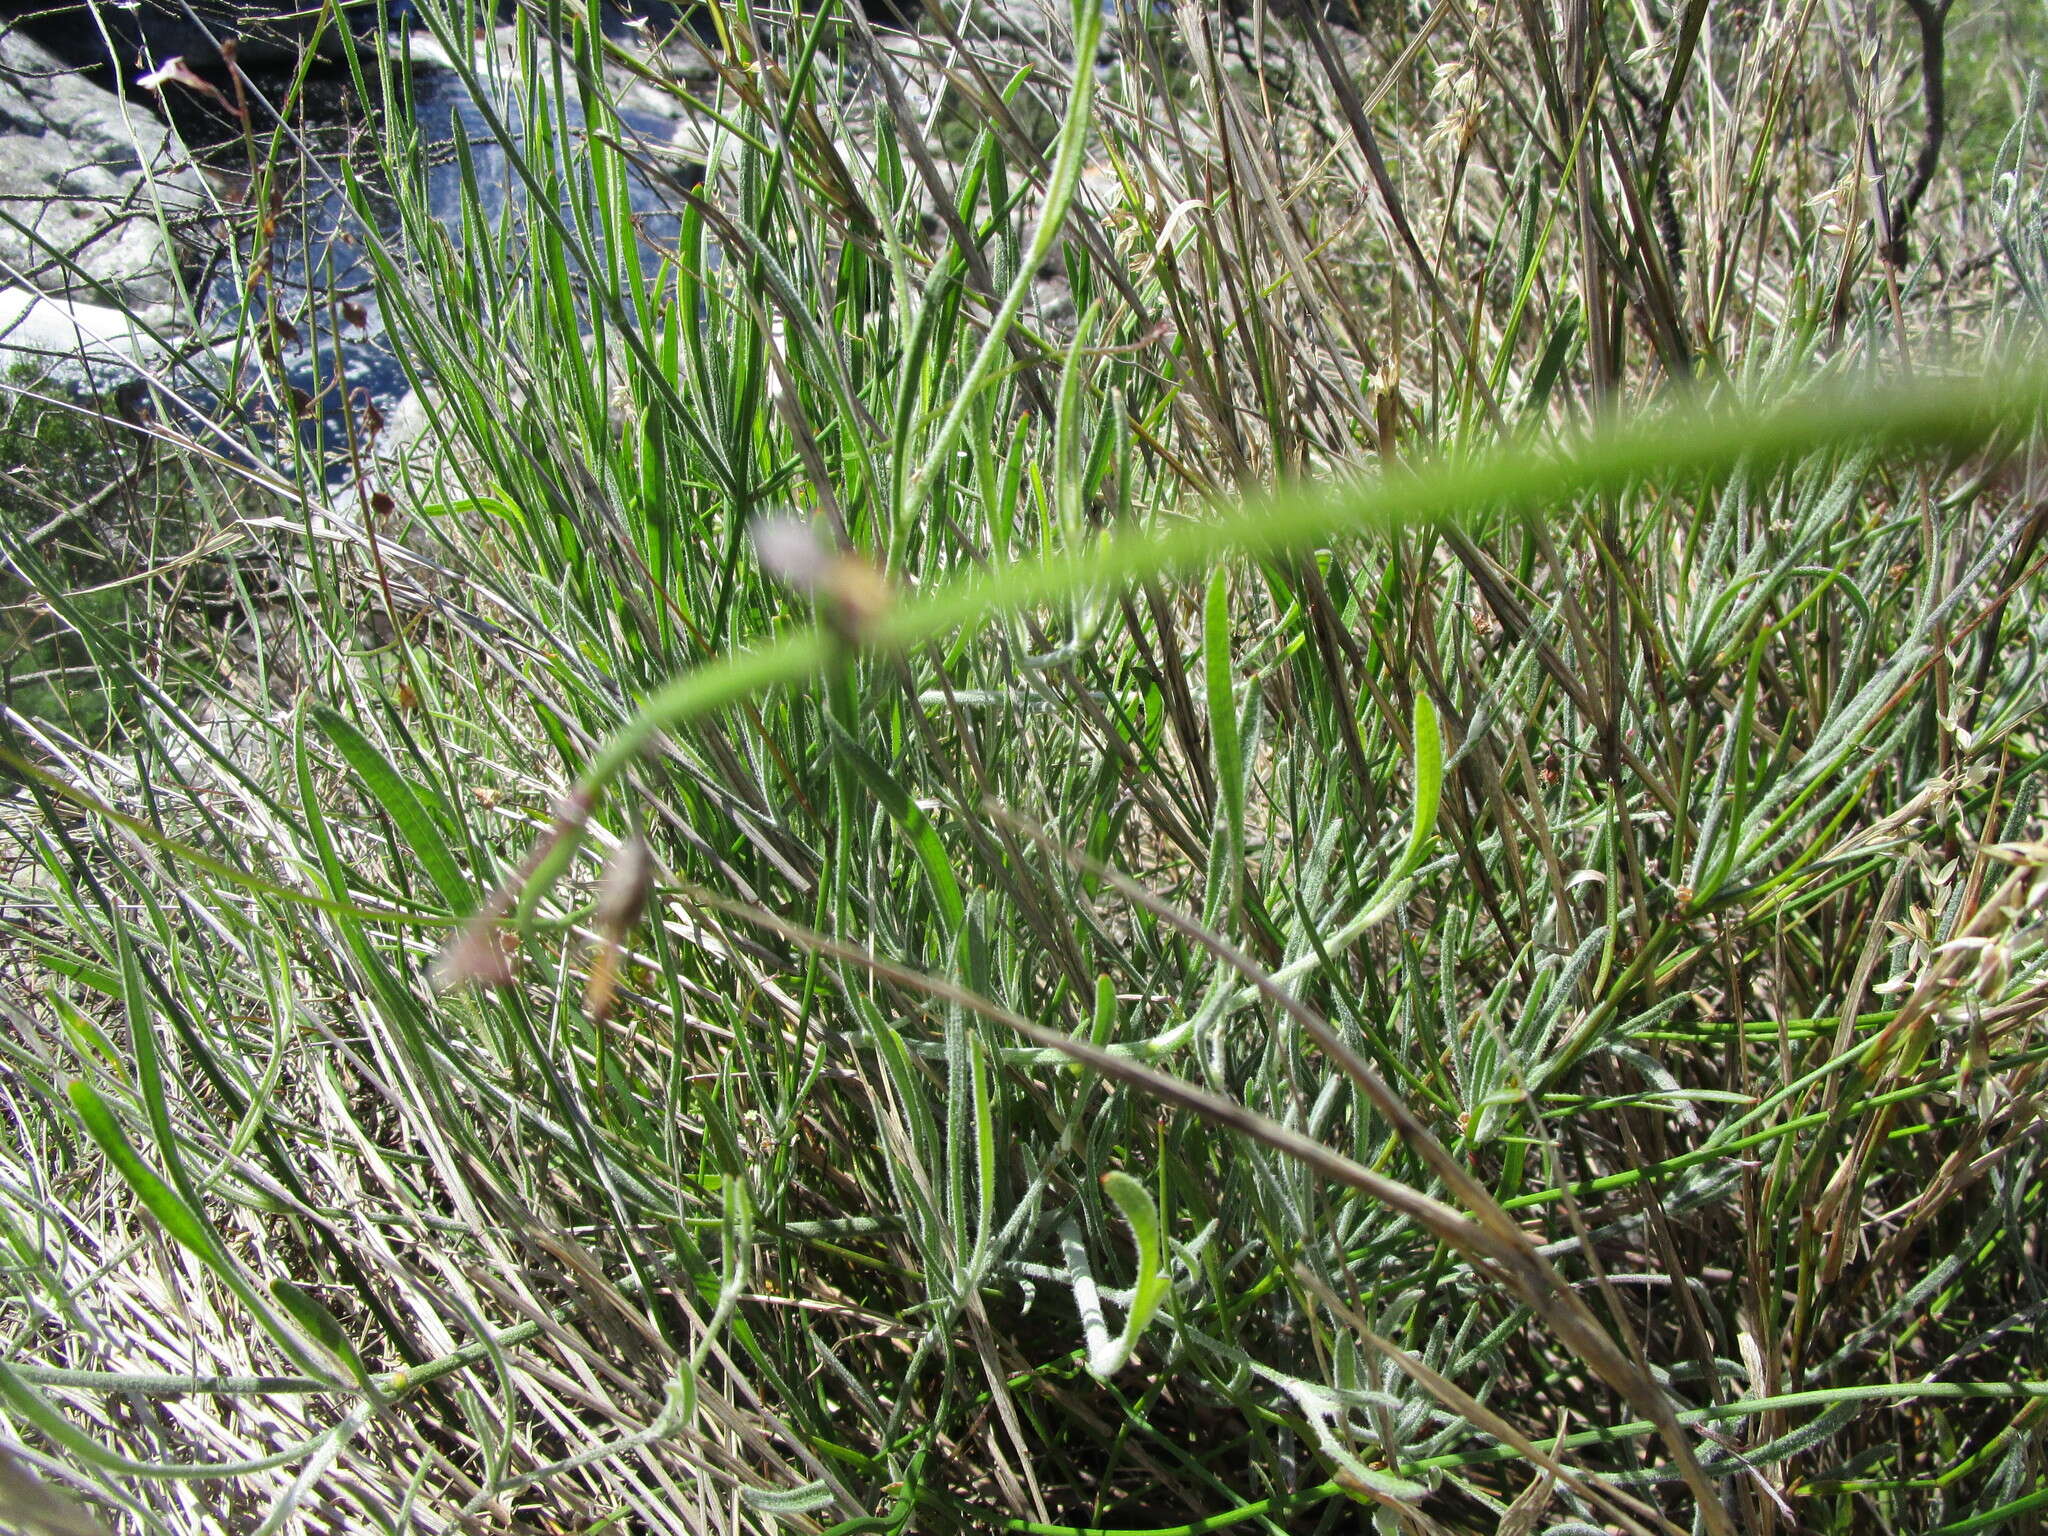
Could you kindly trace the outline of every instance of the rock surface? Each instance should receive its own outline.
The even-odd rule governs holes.
[[[24,366],[42,381],[97,394],[120,390],[161,374],[167,364],[182,351],[177,339],[121,310],[74,299],[54,297],[17,284],[0,284],[0,377]]]
[[[197,180],[176,152],[164,127],[139,101],[125,101],[61,64],[44,47],[17,33],[0,36],[0,275],[50,294],[143,307],[166,305],[175,295],[175,254],[158,214],[187,212],[198,203]]]

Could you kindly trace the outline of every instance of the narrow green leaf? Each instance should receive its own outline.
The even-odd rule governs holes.
[[[1100,1185],[1131,1229],[1138,1257],[1138,1272],[1123,1331],[1117,1339],[1094,1339],[1089,1350],[1088,1370],[1101,1380],[1118,1372],[1127,1363],[1139,1339],[1153,1319],[1170,1287],[1164,1266],[1165,1246],[1158,1210],[1149,1190],[1138,1180],[1119,1170],[1111,1170],[1101,1176]]]
[[[834,1495],[829,1485],[820,1480],[786,1490],[769,1490],[747,1487],[740,1489],[741,1500],[750,1508],[775,1516],[806,1516],[833,1504]]]
[[[234,1286],[241,1281],[211,1230],[169,1184],[165,1183],[135,1152],[112,1111],[90,1083],[74,1078],[64,1088],[83,1127],[138,1199],[168,1235],[197,1256],[227,1282]]]
[[[354,725],[330,707],[315,704],[309,712],[313,720],[390,819],[451,911],[464,912],[475,905],[478,893],[449,848],[441,830],[413,787]]]
[[[1444,766],[1439,717],[1425,689],[1415,690],[1412,726],[1415,755],[1414,769],[1415,791],[1411,834],[1402,865],[1402,875],[1412,874],[1422,863],[1432,842],[1436,820],[1439,813]]]
[[[332,1374],[309,1354],[290,1328],[274,1315],[248,1281],[235,1259],[223,1248],[209,1225],[135,1152],[112,1111],[90,1083],[75,1078],[65,1084],[65,1091],[81,1124],[136,1197],[170,1237],[201,1260],[242,1302],[266,1333],[284,1349],[297,1368],[312,1376],[325,1378]]]
[[[318,1344],[336,1358],[363,1389],[374,1392],[373,1381],[352,1341],[329,1309],[304,1288],[282,1277],[271,1280],[269,1288],[272,1296],[295,1322]]]
[[[1443,769],[1442,741],[1437,714],[1424,689],[1415,689],[1412,721],[1414,794],[1410,836],[1401,859],[1369,899],[1359,920],[1361,926],[1377,925],[1399,907],[1412,887],[1414,873],[1422,866],[1431,845],[1440,804]]]
[[[930,820],[899,782],[833,719],[831,726],[835,748],[904,834],[923,867],[944,916],[948,934],[959,933],[965,918],[965,905],[958,879],[942,842]]]
[[[1113,976],[1105,972],[1097,976],[1090,1036],[1091,1043],[1099,1047],[1108,1046],[1114,1034],[1117,1012],[1117,998]]]

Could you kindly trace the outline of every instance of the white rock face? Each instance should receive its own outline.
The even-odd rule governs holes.
[[[20,284],[0,285],[0,371],[25,365],[40,375],[104,392],[141,378],[137,365],[146,368],[166,357],[166,347],[125,313],[112,308],[43,294]]]
[[[200,203],[199,184],[162,125],[140,102],[125,102],[65,66],[24,35],[0,35],[0,277],[49,293],[146,307],[164,305],[174,297],[174,251],[159,220],[159,203],[168,214],[188,213]]]
[[[389,466],[408,468],[415,459],[431,455],[434,447],[428,402],[418,390],[409,390],[387,414],[374,446],[374,456]]]

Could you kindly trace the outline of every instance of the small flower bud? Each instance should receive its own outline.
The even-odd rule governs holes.
[[[646,841],[636,833],[623,841],[605,868],[596,893],[595,916],[599,926],[620,939],[637,923],[644,909],[653,882],[653,859]]]
[[[763,569],[797,591],[813,596],[819,603],[821,620],[843,639],[858,644],[890,608],[894,596],[885,574],[859,555],[831,547],[812,525],[788,514],[757,518],[750,529]]]
[[[437,992],[446,993],[471,985],[503,990],[513,985],[518,936],[502,926],[502,912],[487,907],[468,922],[438,959],[432,970],[432,983]]]

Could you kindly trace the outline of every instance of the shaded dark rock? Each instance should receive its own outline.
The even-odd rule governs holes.
[[[320,34],[321,6],[260,0],[143,0],[132,6],[99,0],[0,0],[0,15],[73,65],[116,69],[130,76],[155,69],[174,57],[201,71],[221,67],[220,43],[233,39],[239,63],[250,68],[295,67],[304,48]],[[378,6],[357,0],[342,7],[347,22],[359,35],[377,28]],[[326,56],[339,57],[339,39],[330,25],[318,45]],[[406,14],[406,0],[399,0],[386,9],[393,18]]]

